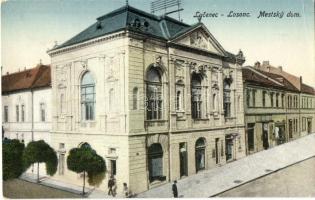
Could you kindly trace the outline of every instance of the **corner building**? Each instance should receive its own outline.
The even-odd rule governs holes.
[[[202,23],[189,25],[166,16],[159,17],[128,6],[125,6],[96,19],[95,23],[71,39],[47,52],[51,55],[53,99],[53,119],[51,137],[52,145],[59,153],[59,172],[54,178],[69,182],[81,184],[82,177],[68,170],[66,166],[66,158],[70,149],[88,143],[105,159],[107,167],[107,175],[99,189],[106,190],[108,177],[114,174],[117,180],[118,192],[122,190],[122,183],[126,182],[133,193],[138,193],[170,181],[175,180],[197,173],[202,170],[210,169],[245,156],[243,97],[243,87],[241,66],[245,60],[241,51],[236,55],[230,53],[225,50]]]

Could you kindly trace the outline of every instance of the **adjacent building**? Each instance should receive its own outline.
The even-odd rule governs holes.
[[[11,139],[17,139],[24,142],[26,146],[30,141],[43,140],[49,144],[50,140],[51,120],[52,122],[51,109],[52,99],[51,92],[51,75],[50,66],[40,64],[34,68],[2,76],[2,125],[4,133],[3,137]],[[40,168],[44,171],[40,171],[43,175],[45,169],[42,167]]]
[[[227,52],[202,23],[190,25],[166,16],[156,16],[129,6],[125,6],[96,19],[95,23],[63,44],[56,46],[48,52],[51,57],[52,79],[52,121],[51,144],[59,153],[59,172],[53,178],[80,184],[82,176],[67,170],[65,159],[70,149],[87,143],[106,159],[108,174],[99,189],[106,189],[107,178],[112,174],[116,177],[119,191],[124,181],[135,194],[167,182],[191,175],[203,170],[213,168],[245,156],[245,146],[243,96],[242,65],[245,60],[241,51],[236,55]]]
[[[246,135],[246,148],[247,154],[249,154],[276,146],[295,139],[315,131],[315,128],[311,125],[315,123],[315,93],[313,88],[303,83],[301,78],[296,77],[282,70],[282,67],[275,68],[265,61],[262,66],[258,61],[254,67],[243,67],[244,95],[245,99],[244,103],[245,113]]]

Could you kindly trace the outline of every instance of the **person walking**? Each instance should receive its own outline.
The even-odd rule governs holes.
[[[129,190],[127,184],[128,183],[123,183],[123,192],[125,197],[128,198],[129,196]]]
[[[177,181],[175,180],[172,186],[172,189],[174,197],[175,198],[179,197],[178,196],[178,192],[177,187],[176,183],[177,185]]]
[[[111,176],[108,182],[108,195],[110,195],[114,196],[113,189],[114,183],[113,176]]]

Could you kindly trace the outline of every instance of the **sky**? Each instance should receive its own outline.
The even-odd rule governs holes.
[[[303,76],[303,82],[315,87],[314,12],[314,0],[193,0],[182,0],[182,6],[184,10],[180,13],[182,21],[188,24],[198,23],[198,19],[194,16],[197,12],[218,13],[218,17],[205,17],[201,20],[222,46],[228,51],[236,54],[241,48],[246,58],[245,65],[252,65],[257,61],[267,60],[274,66],[282,66],[284,70],[297,76]],[[80,32],[96,21],[96,18],[105,14],[126,4],[126,0],[6,0],[2,0],[1,9],[1,64],[3,68],[3,74],[34,67],[41,61],[45,64],[50,64],[50,58],[46,51],[54,46],[55,42],[61,44]],[[139,9],[150,12],[150,0],[129,0],[130,5]],[[257,18],[260,12],[284,12],[283,18],[273,17]],[[249,13],[250,17],[227,17],[231,11],[235,13]],[[285,16],[290,12],[298,13],[299,17],[289,17]],[[176,13],[171,17],[178,18]]]

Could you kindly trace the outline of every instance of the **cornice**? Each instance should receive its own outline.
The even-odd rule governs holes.
[[[80,49],[96,44],[101,43],[105,41],[116,40],[114,39],[120,38],[126,35],[126,33],[125,31],[122,31],[108,35],[96,38],[83,42],[69,46],[58,49],[53,49],[46,52],[51,56],[54,56],[59,54],[68,52],[74,50]]]

